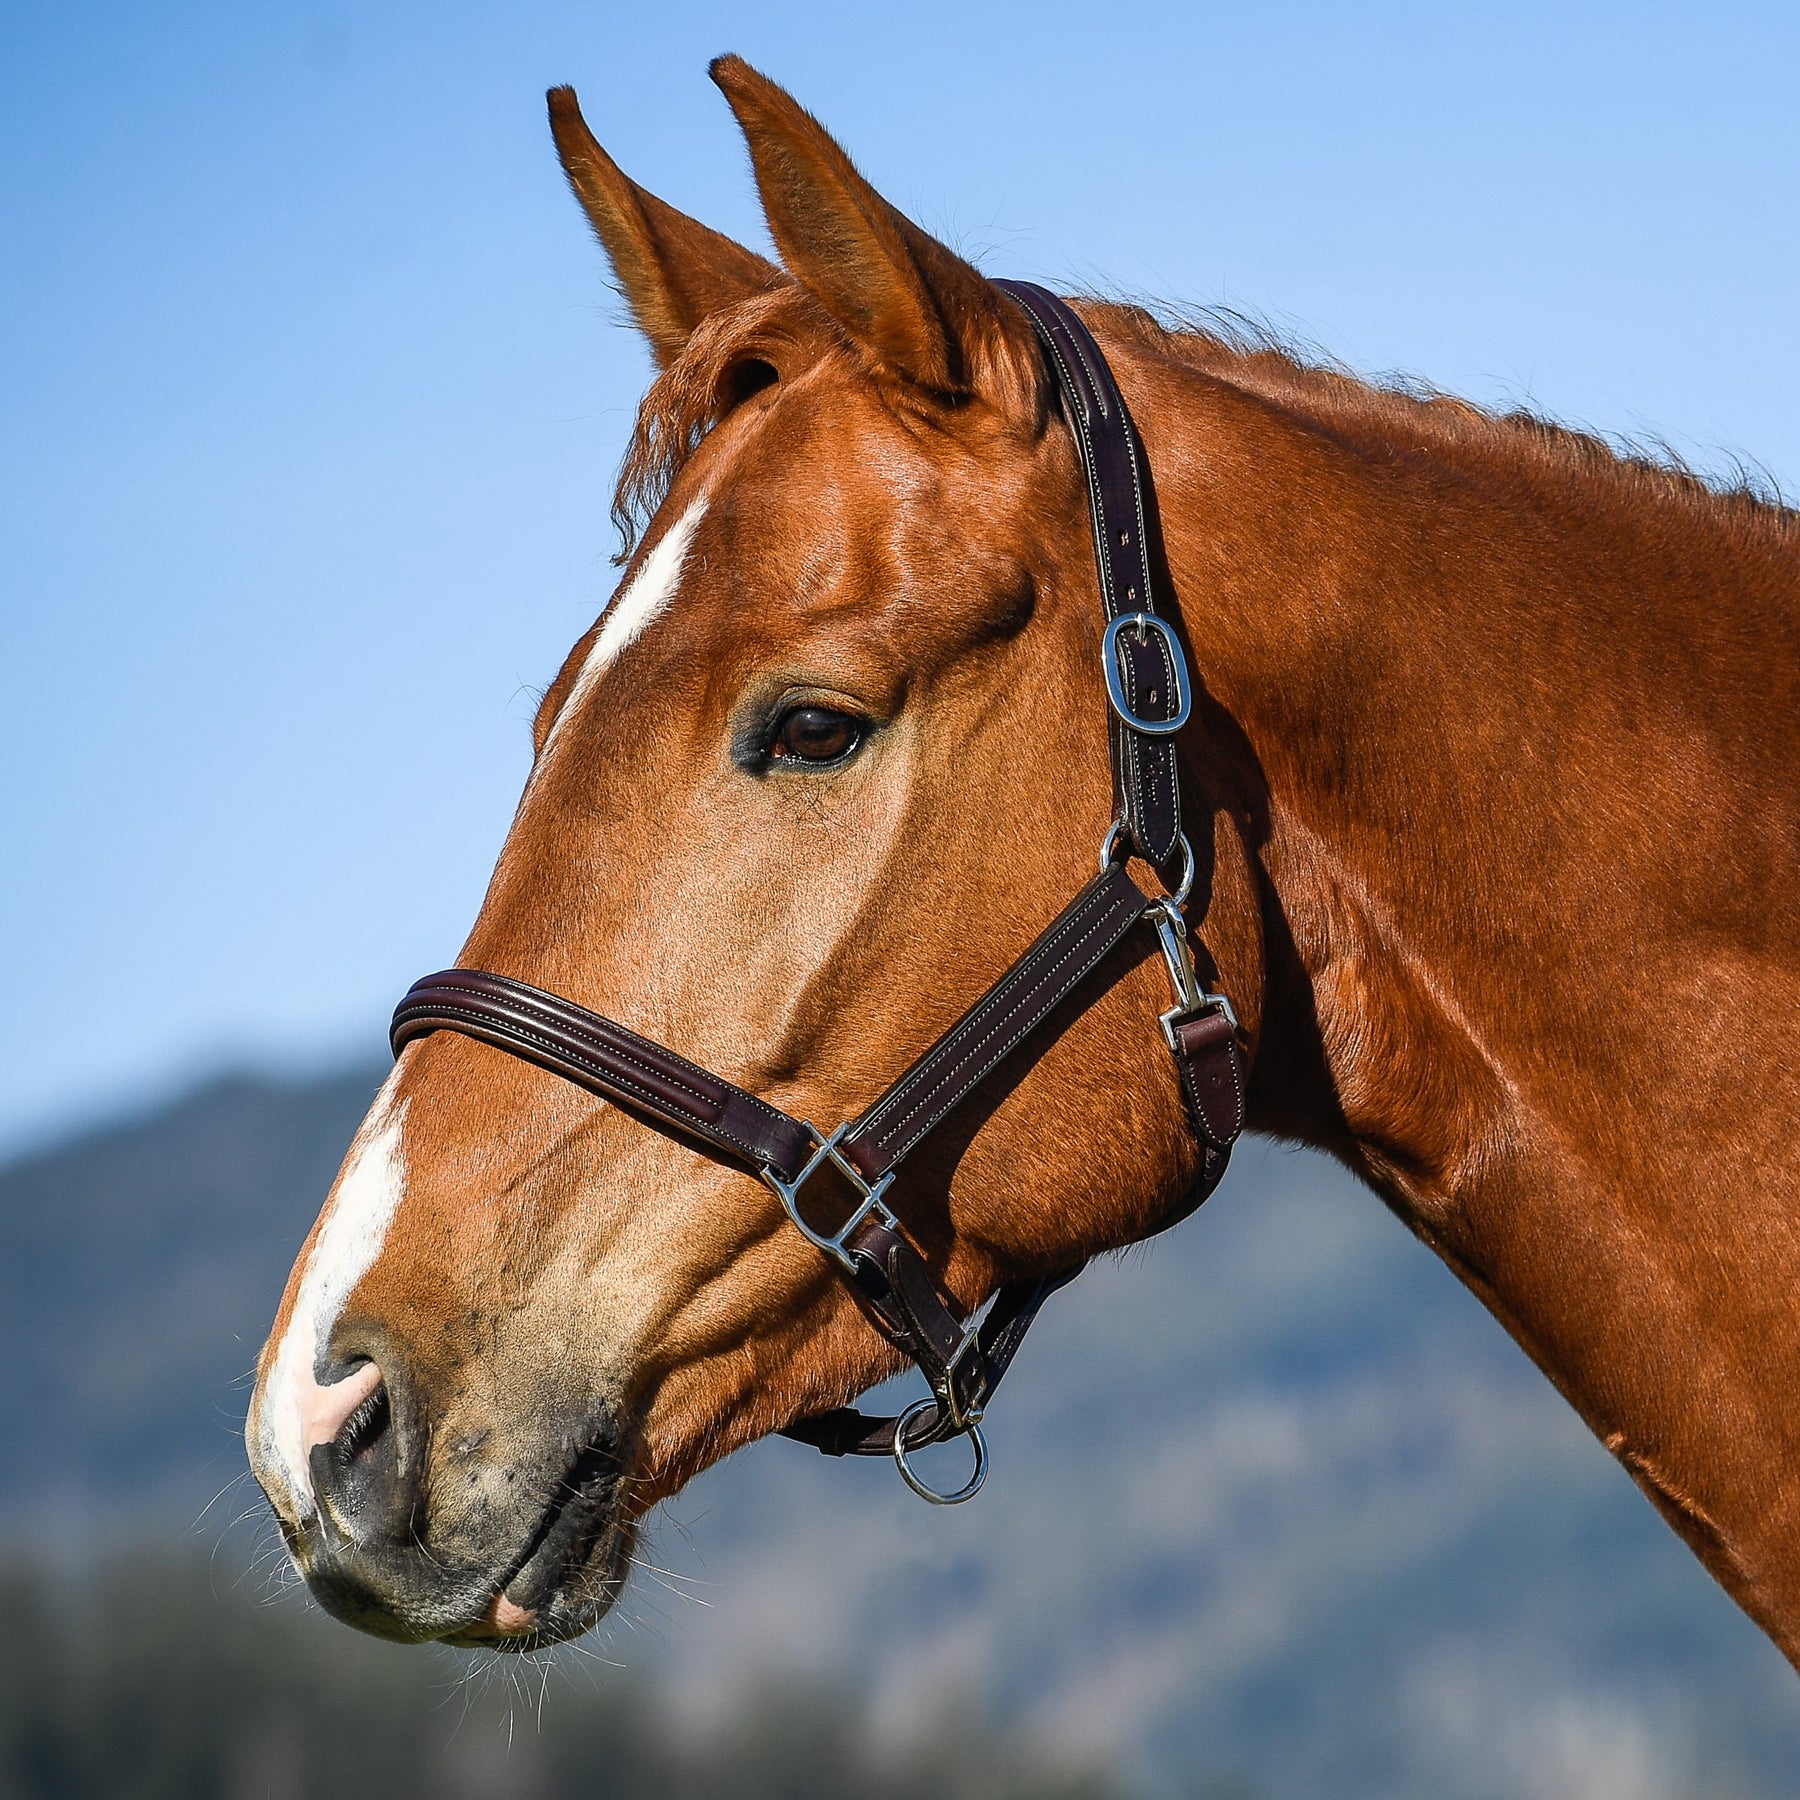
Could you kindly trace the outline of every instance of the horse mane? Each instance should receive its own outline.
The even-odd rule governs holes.
[[[1084,312],[1102,331],[1186,363],[1324,427],[1339,438],[1379,453],[1407,447],[1433,451],[1458,461],[1533,465],[1536,472],[1601,488],[1635,502],[1651,498],[1674,500],[1716,523],[1789,537],[1800,530],[1800,511],[1787,503],[1771,473],[1745,458],[1734,458],[1727,479],[1716,479],[1693,468],[1667,443],[1612,437],[1563,424],[1527,407],[1484,407],[1402,373],[1372,379],[1358,374],[1310,347],[1303,349],[1262,321],[1223,308],[1165,309],[1134,301],[1098,300],[1083,305]]]
[[[1391,457],[1396,450],[1425,451],[1464,466],[1585,488],[1604,502],[1673,504],[1737,541],[1792,549],[1800,539],[1800,511],[1786,502],[1768,471],[1740,459],[1724,481],[1696,471],[1666,444],[1610,438],[1560,423],[1527,408],[1488,408],[1404,375],[1368,379],[1285,337],[1263,322],[1218,307],[1177,311],[1132,301],[1086,298],[1076,302],[1092,328],[1238,387],[1373,457]],[[752,297],[705,320],[644,395],[610,509],[622,542],[617,561],[627,560],[644,526],[709,431],[740,401],[777,378],[777,369],[849,347],[815,301],[793,284]]]

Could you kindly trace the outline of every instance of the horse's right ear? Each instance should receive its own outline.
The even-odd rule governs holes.
[[[666,367],[680,352],[696,326],[709,315],[744,298],[784,283],[788,278],[770,262],[671,207],[630,180],[599,145],[582,117],[574,89],[564,86],[548,91],[550,124],[565,174],[607,253],[620,288],[660,367]]]
[[[808,290],[852,342],[889,374],[947,399],[978,395],[1010,413],[1037,418],[1044,398],[1040,354],[1023,310],[950,249],[914,224],[870,185],[825,128],[780,87],[737,56],[723,56],[709,67],[744,132],[772,236],[789,272]]]

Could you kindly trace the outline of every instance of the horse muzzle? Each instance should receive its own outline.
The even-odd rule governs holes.
[[[499,1430],[428,1413],[403,1357],[384,1346],[381,1357],[354,1361],[335,1382],[319,1383],[301,1400],[303,1470],[295,1477],[252,1412],[251,1459],[297,1567],[323,1609],[372,1635],[403,1642],[433,1640],[494,1649],[527,1650],[581,1634],[606,1613],[624,1583],[633,1531],[624,1509],[625,1468],[616,1414],[608,1406],[538,1423],[530,1444],[508,1442]]]

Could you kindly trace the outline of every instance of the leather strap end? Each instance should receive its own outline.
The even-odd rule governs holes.
[[[781,1430],[779,1436],[814,1447],[822,1454],[834,1457],[891,1455],[897,1419],[873,1417],[852,1407],[838,1407],[797,1421]]]
[[[1181,1083],[1195,1129],[1205,1144],[1219,1152],[1228,1152],[1243,1129],[1245,1110],[1243,1064],[1233,1025],[1222,1009],[1213,1007],[1170,1022]]]

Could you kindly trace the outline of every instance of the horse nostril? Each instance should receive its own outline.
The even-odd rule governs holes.
[[[364,1409],[369,1399],[386,1385],[383,1373],[373,1361],[364,1359],[346,1374],[328,1385],[319,1385],[307,1371],[302,1377],[299,1407],[301,1418],[301,1450],[310,1462],[318,1447],[331,1445],[341,1434],[348,1420]]]
[[[349,1415],[331,1443],[332,1453],[341,1467],[347,1467],[359,1458],[373,1455],[392,1422],[392,1409],[385,1380],[378,1378],[376,1386]]]
[[[308,1469],[317,1503],[332,1525],[354,1542],[362,1544],[404,1533],[413,1506],[416,1475],[408,1450],[405,1399],[385,1372],[368,1360],[324,1392],[335,1397],[330,1413],[320,1407],[308,1448]]]

